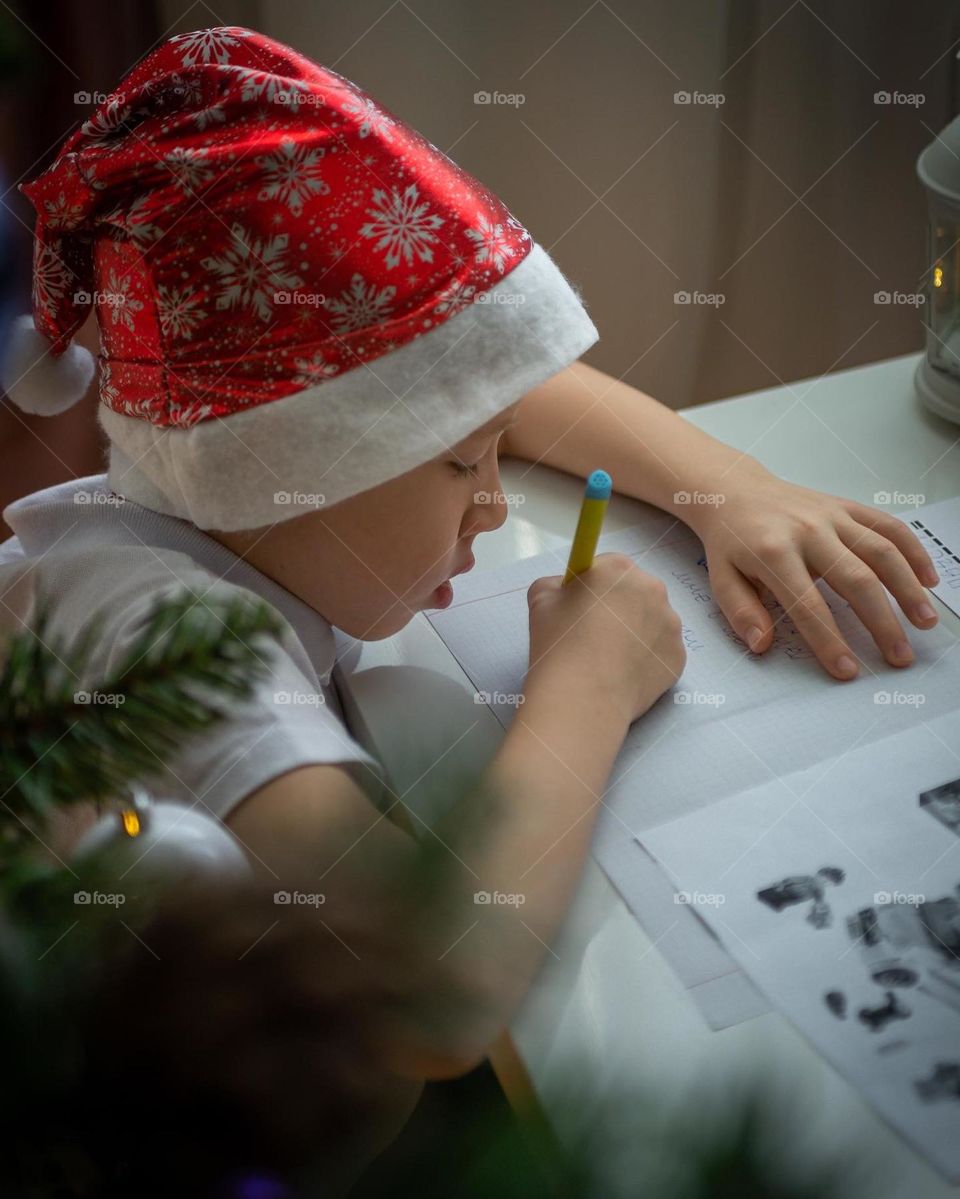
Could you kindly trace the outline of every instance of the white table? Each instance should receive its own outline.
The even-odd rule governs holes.
[[[510,1033],[562,1139],[572,1132],[551,1109],[550,1093],[570,1061],[578,1062],[577,1121],[588,1121],[619,1082],[648,1084],[667,1106],[695,1103],[702,1118],[723,1110],[734,1088],[761,1068],[789,1089],[790,1144],[783,1147],[784,1169],[850,1150],[875,1167],[875,1177],[862,1189],[864,1199],[958,1196],[899,1139],[781,1015],[772,1012],[718,1033],[709,1030],[681,985],[592,859],[565,925]],[[876,492],[922,493],[928,503],[960,494],[960,427],[927,413],[915,396],[911,380],[918,358],[911,355],[685,410],[684,416],[713,435],[754,455],[766,466],[789,480],[873,504]],[[503,731],[488,709],[472,704],[472,686],[421,614],[390,640],[357,646],[337,672],[351,726],[384,762],[400,794],[470,726],[455,751],[481,763],[494,751]],[[502,460],[503,491],[527,496],[499,531],[476,540],[477,569],[489,569],[555,548],[560,573],[582,495],[582,479],[512,459]],[[635,525],[643,506],[616,496],[610,506],[604,532]],[[417,733],[428,733],[433,747],[427,760],[410,761],[409,748]],[[939,604],[942,622],[960,636],[960,621]],[[429,813],[415,786],[405,798],[428,819]],[[411,689],[422,686],[420,699],[411,700]]]

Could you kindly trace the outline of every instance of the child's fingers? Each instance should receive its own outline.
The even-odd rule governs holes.
[[[712,595],[735,631],[746,643],[753,653],[764,653],[772,643],[772,622],[769,611],[764,607],[755,587],[728,561],[720,561],[709,565],[709,578]]]
[[[830,609],[814,582],[803,560],[797,554],[787,558],[778,558],[776,575],[765,562],[761,568],[762,579],[794,622],[801,636],[827,671],[836,678],[847,680],[856,676],[858,669],[854,654],[844,640],[836,624]]]
[[[926,590],[919,582],[914,568],[895,544],[885,537],[855,523],[847,526],[838,524],[837,532],[842,542],[871,568],[896,599],[904,613],[913,624],[924,629],[932,627],[937,621],[937,615]]]
[[[849,514],[860,524],[885,537],[897,547],[909,563],[920,582],[927,586],[935,586],[939,581],[939,576],[928,553],[911,529],[902,521],[891,515],[852,501],[845,501],[845,507]]]
[[[889,601],[886,589],[870,565],[842,543],[831,539],[829,544],[819,544],[810,550],[808,561],[837,593],[847,600],[858,617],[871,634],[880,651],[892,666],[907,666],[913,659],[913,652],[901,625]]]

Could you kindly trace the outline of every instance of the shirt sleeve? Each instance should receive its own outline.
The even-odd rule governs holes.
[[[376,805],[381,802],[384,777],[382,765],[354,739],[336,710],[339,706],[332,688],[318,688],[295,661],[289,647],[296,634],[283,616],[276,612],[283,625],[281,641],[271,639],[260,656],[267,667],[244,702],[234,702],[225,717],[207,730],[185,737],[183,745],[144,786],[157,800],[175,799],[223,820],[245,797],[276,778],[296,768],[320,764],[342,765]],[[136,634],[134,621],[113,642],[111,657],[115,657]],[[219,582],[217,589],[243,590]]]
[[[224,819],[241,800],[273,779],[298,767],[320,764],[336,764],[345,767],[356,782],[376,800],[383,774],[379,763],[352,736],[340,718],[331,710],[325,689],[317,690],[281,646],[274,643],[271,670],[256,685],[252,696],[211,729],[192,738],[185,744],[180,762],[172,764],[183,783],[189,785],[188,794],[172,792],[171,798],[196,799],[209,813]]]

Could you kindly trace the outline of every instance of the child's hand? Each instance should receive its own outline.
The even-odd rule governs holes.
[[[736,632],[757,653],[763,653],[772,643],[774,620],[760,599],[767,588],[786,610],[823,666],[838,679],[854,678],[859,668],[814,581],[821,577],[851,605],[890,664],[905,667],[913,660],[912,650],[883,587],[888,588],[912,624],[924,630],[936,625],[937,615],[924,588],[939,581],[931,560],[913,532],[899,519],[863,504],[784,482],[750,459],[729,473],[738,483],[723,489],[724,503],[691,513],[688,522],[704,544],[713,596]]]
[[[611,701],[629,723],[641,716],[679,677],[686,662],[681,620],[668,601],[667,589],[661,580],[640,569],[628,556],[615,553],[597,554],[591,567],[562,587],[562,575],[537,578],[528,590],[530,645],[530,674],[556,673],[558,687],[581,695],[595,691],[606,702]]]

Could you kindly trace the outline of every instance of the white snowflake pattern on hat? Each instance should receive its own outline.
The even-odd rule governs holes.
[[[394,128],[394,122],[376,103],[372,98],[359,96],[354,99],[344,103],[344,111],[349,112],[359,118],[358,132],[361,139],[373,135],[377,135],[387,142],[392,142],[392,132]]]
[[[508,260],[514,253],[510,235],[501,223],[493,223],[484,216],[480,216],[478,229],[470,228],[466,229],[466,236],[475,243],[475,260],[479,263],[490,263],[499,271],[503,270]]]
[[[72,284],[72,276],[60,256],[51,247],[44,245],[39,248],[34,261],[32,283],[32,297],[34,308],[51,309],[56,307]]]
[[[162,335],[191,340],[198,323],[207,316],[206,312],[199,307],[200,298],[189,286],[182,288],[159,285],[157,289],[156,304]]]
[[[199,130],[204,131],[209,126],[216,124],[223,124],[226,120],[226,113],[223,105],[215,104],[202,109],[193,114],[193,120]]]
[[[200,150],[189,147],[177,147],[163,158],[163,163],[171,172],[178,186],[190,194],[214,177],[214,171],[208,159]]]
[[[190,428],[204,420],[212,413],[214,407],[209,403],[198,400],[183,406],[179,407],[170,414],[171,425],[178,428]]]
[[[111,379],[108,383],[108,389],[113,398],[112,403],[116,410],[127,416],[138,418],[150,419],[153,408],[158,404],[154,396],[132,399],[113,384]],[[104,399],[105,393],[103,382],[103,376],[101,376],[100,398]]]
[[[102,360],[99,379],[99,397],[102,403],[115,407],[119,400],[119,391],[112,381],[112,366],[108,360]]]
[[[276,154],[263,156],[256,159],[264,174],[264,184],[259,193],[259,199],[275,199],[286,205],[295,217],[302,213],[304,202],[314,195],[329,194],[331,189],[321,175],[320,160],[326,153],[324,148],[309,149],[297,146],[292,138],[284,138]]]
[[[156,98],[156,102],[172,109],[195,109],[201,104],[203,97],[203,89],[199,80],[191,76],[172,73],[167,77],[148,81],[144,86],[144,92]]]
[[[182,50],[182,65],[193,66],[199,61],[209,63],[213,60],[222,65],[229,63],[231,48],[241,45],[239,39],[251,36],[251,31],[234,27],[203,29],[172,37],[169,42]]]
[[[319,382],[338,373],[339,368],[336,364],[327,362],[322,352],[318,351],[309,358],[295,358],[294,362],[299,373],[294,376],[294,382],[306,386]]]
[[[83,123],[81,131],[91,144],[98,144],[109,140],[123,131],[125,124],[132,115],[132,107],[121,98],[116,98],[111,100],[99,111]]]
[[[387,251],[385,261],[388,268],[399,266],[402,257],[408,265],[412,264],[414,253],[423,262],[433,262],[432,245],[439,241],[432,231],[444,225],[444,219],[436,214],[428,214],[429,202],[417,203],[419,194],[416,184],[411,182],[402,193],[395,187],[388,198],[385,190],[378,188],[372,193],[375,207],[365,209],[375,219],[361,226],[360,233],[367,238],[380,237],[374,248]]]
[[[465,283],[456,279],[439,293],[436,308],[436,314],[444,316],[451,316],[456,314],[473,303],[477,295],[476,285]]]
[[[65,194],[62,190],[55,199],[45,203],[46,218],[49,226],[53,229],[69,229],[77,222],[84,212],[83,206],[69,203]]]
[[[338,296],[330,299],[327,304],[327,309],[337,315],[333,325],[335,332],[344,333],[378,324],[390,315],[392,301],[396,294],[396,287],[389,285],[379,289],[374,281],[368,285],[361,274],[357,273],[352,276],[350,287]]]
[[[284,258],[288,243],[287,233],[274,237],[256,238],[240,225],[234,225],[231,229],[233,244],[221,254],[205,257],[200,265],[219,277],[220,286],[215,305],[218,310],[239,307],[251,307],[264,322],[269,321],[273,315],[274,296],[277,291],[295,289],[302,285],[303,279],[287,267]]]
[[[296,79],[281,77],[266,71],[255,70],[247,67],[235,68],[244,80],[241,98],[244,102],[261,101],[289,106],[294,109],[310,95],[307,85]]]
[[[105,214],[101,219],[104,223],[110,224],[124,231],[141,249],[163,236],[163,230],[152,222],[153,213],[149,210],[150,206],[146,195],[140,195],[126,207],[121,205]]]
[[[143,309],[144,303],[131,293],[132,280],[126,275],[118,277],[115,270],[111,268],[108,276],[106,288],[107,293],[106,308],[114,325],[121,324],[131,332],[134,331],[135,314]]]

